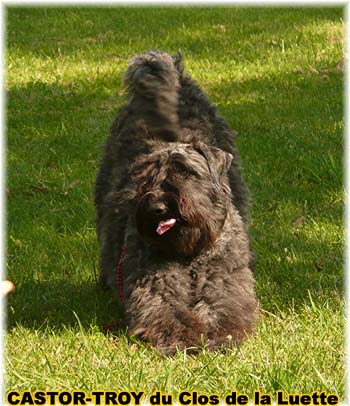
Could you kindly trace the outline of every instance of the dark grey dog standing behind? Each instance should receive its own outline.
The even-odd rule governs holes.
[[[170,355],[178,349],[198,347],[204,343],[212,350],[224,345],[239,344],[253,329],[257,314],[257,303],[254,291],[254,280],[249,266],[251,257],[248,233],[248,191],[241,174],[239,157],[234,145],[234,134],[195,82],[184,72],[180,56],[156,51],[150,51],[131,59],[125,77],[130,96],[128,102],[121,108],[108,137],[96,182],[95,201],[97,212],[97,229],[100,247],[101,282],[106,286],[117,287],[116,271],[122,247],[126,247],[123,269],[126,319],[129,334],[139,336]]]

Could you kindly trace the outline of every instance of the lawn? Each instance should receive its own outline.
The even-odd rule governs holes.
[[[20,390],[145,390],[148,394],[156,390],[176,395],[183,389],[224,395],[234,390],[250,395],[256,390],[273,394],[277,389],[292,393],[324,391],[344,397],[344,367],[343,199],[343,81],[344,25],[342,8],[309,8],[177,7],[29,8],[7,7],[6,70],[7,114],[7,276],[16,284],[16,291],[9,298],[6,343],[6,388]],[[98,250],[94,222],[93,189],[102,145],[118,109],[125,99],[121,79],[129,58],[146,49],[181,50],[187,69],[217,105],[222,115],[239,134],[237,141],[247,181],[253,197],[251,236],[257,256],[256,287],[262,310],[255,334],[241,347],[223,354],[203,352],[196,357],[181,353],[165,359],[149,346],[129,341],[122,332],[105,336],[102,327],[119,319],[119,308],[114,295],[102,291],[98,284]]]

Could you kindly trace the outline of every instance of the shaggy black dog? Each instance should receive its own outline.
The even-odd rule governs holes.
[[[234,145],[234,134],[195,82],[184,72],[180,56],[151,50],[130,60],[125,77],[129,90],[130,99],[121,109],[107,140],[96,184],[95,202],[97,210],[97,228],[100,245],[101,281],[105,286],[117,287],[117,269],[121,253],[126,252],[123,261],[123,286],[118,286],[122,291],[129,334],[148,340],[165,353],[172,354],[178,349],[205,345],[212,349],[241,342],[252,330],[257,316],[257,303],[254,291],[254,280],[249,266],[251,257],[247,232],[248,214],[248,191],[241,174],[239,157]]]

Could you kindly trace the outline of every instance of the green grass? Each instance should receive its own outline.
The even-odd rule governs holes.
[[[186,389],[223,395],[235,389],[250,395],[256,390],[272,393],[279,389],[292,393],[323,390],[344,396],[343,205],[343,24],[341,8],[269,8],[213,7],[141,8],[137,7],[73,8],[7,8],[7,165],[8,277],[16,283],[17,290],[8,300],[7,351],[7,389],[80,389],[88,391],[98,389],[161,391],[174,394]],[[195,357],[180,353],[172,358],[161,357],[149,346],[127,340],[123,333],[116,337],[103,335],[101,327],[118,319],[119,311],[115,298],[103,292],[96,283],[98,252],[94,226],[93,185],[103,142],[118,108],[123,102],[121,79],[129,58],[137,53],[152,48],[183,52],[187,69],[209,95],[227,121],[239,132],[238,143],[246,179],[252,192],[253,202],[251,235],[258,260],[256,272],[257,292],[263,310],[255,334],[240,348],[223,354],[204,352]]]

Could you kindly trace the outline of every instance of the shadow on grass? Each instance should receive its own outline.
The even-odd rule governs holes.
[[[96,326],[102,331],[109,325],[121,324],[123,315],[122,308],[114,294],[109,290],[104,290],[97,284],[93,282],[72,283],[66,280],[60,281],[38,282],[27,281],[19,284],[12,296],[8,297],[8,330],[18,325],[25,327],[38,329],[48,327],[54,330],[58,330],[75,326],[78,327],[79,323],[86,329]]]
[[[282,39],[290,34],[295,35],[295,29],[315,23],[339,21],[340,8],[291,7],[287,8],[266,7],[150,7],[100,7],[96,8],[76,7],[47,8],[43,7],[28,8],[8,7],[8,47],[15,45],[18,50],[31,55],[55,57],[70,56],[80,50],[84,50],[84,57],[102,59],[114,57],[130,58],[130,41],[134,52],[157,48],[175,52],[180,49],[193,58],[206,56],[217,60],[228,55],[221,50],[225,49],[240,60],[256,60],[260,56],[256,53],[250,53],[247,59],[244,47],[250,46],[250,40],[263,34],[269,35],[271,40]],[[20,28],[27,35],[13,36]]]

